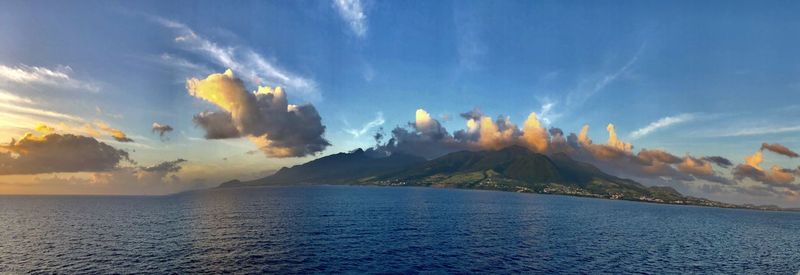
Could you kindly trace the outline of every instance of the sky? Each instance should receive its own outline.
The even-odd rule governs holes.
[[[629,177],[648,185],[669,185],[686,194],[735,203],[773,204],[800,208],[800,161],[795,152],[800,149],[800,37],[796,2],[712,1],[316,1],[2,1],[0,12],[0,194],[163,194],[213,186],[233,178],[249,180],[325,155],[362,148],[415,152],[431,157],[459,149],[482,150],[520,143],[545,154],[563,151],[614,174]],[[373,137],[382,132],[379,145]]]

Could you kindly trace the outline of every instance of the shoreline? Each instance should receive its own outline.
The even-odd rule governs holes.
[[[681,206],[703,207],[708,208],[731,209],[762,211],[773,212],[793,212],[800,213],[800,209],[782,208],[783,207],[773,208],[760,208],[748,207],[740,205],[725,203],[733,206],[731,207],[712,205],[661,202],[655,201],[627,199],[616,199],[610,198],[600,195],[587,195],[543,192],[524,192],[495,189],[462,188],[456,187],[431,186],[413,185],[388,185],[366,184],[315,184],[272,185],[250,185],[223,187],[219,186],[211,188],[180,192],[172,195],[184,193],[209,190],[226,189],[254,188],[273,187],[298,187],[321,186],[353,186],[364,187],[395,188],[420,188],[443,189],[474,191],[482,191],[499,192],[542,195],[552,195],[583,198],[597,199],[613,201],[622,201],[653,204]],[[701,198],[693,198],[696,199],[703,199]]]

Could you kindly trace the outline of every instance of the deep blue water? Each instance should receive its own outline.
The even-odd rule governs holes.
[[[560,196],[445,189],[317,186],[313,187],[271,187],[204,191],[159,197],[59,196],[0,196],[0,272],[121,273],[269,272],[286,273],[344,272],[468,272],[659,273],[795,274],[800,268],[800,214],[663,205]]]

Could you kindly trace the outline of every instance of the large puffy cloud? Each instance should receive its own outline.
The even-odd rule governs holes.
[[[419,132],[424,135],[432,137],[435,139],[439,139],[443,138],[448,135],[447,131],[441,125],[438,120],[432,118],[429,113],[422,109],[418,109],[415,114],[415,121],[412,126]]]
[[[187,90],[191,95],[212,103],[219,107],[222,111],[200,113],[194,117],[194,121],[206,130],[206,138],[231,138],[241,136],[246,137],[257,145],[266,155],[274,157],[296,157],[310,155],[321,151],[331,144],[323,136],[325,129],[321,122],[321,118],[313,105],[289,105],[284,91],[279,87],[274,89],[267,87],[260,87],[253,93],[248,92],[240,79],[234,76],[230,69],[221,74],[213,74],[202,80],[193,78],[187,81]]]
[[[28,133],[19,140],[12,140],[8,145],[0,145],[0,175],[19,174],[30,174],[64,172],[108,171],[116,168],[121,161],[126,160],[130,161],[128,153],[110,146],[91,137],[68,134],[58,134],[52,133],[42,136],[38,136]]]
[[[521,133],[517,126],[510,122],[510,118],[500,116],[494,123],[490,117],[481,117],[479,125],[479,133],[478,144],[480,148],[494,150],[505,148],[518,142],[518,139]]]
[[[547,152],[550,142],[547,131],[542,127],[537,117],[536,113],[530,113],[529,117],[526,120],[523,125],[523,139],[527,146],[537,152]]]
[[[467,133],[463,131],[456,133],[457,139],[449,134],[443,126],[426,111],[422,109],[418,109],[415,114],[415,120],[409,123],[408,128],[402,127],[397,127],[391,131],[391,138],[384,144],[380,144],[381,134],[376,134],[376,140],[379,144],[375,148],[368,149],[368,153],[383,155],[397,152],[421,156],[427,158],[432,158],[440,156],[444,154],[456,151],[475,149],[470,143],[460,141],[469,139],[473,133]]]

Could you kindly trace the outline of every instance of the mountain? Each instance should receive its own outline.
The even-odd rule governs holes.
[[[290,168],[284,167],[272,175],[249,182],[234,180],[224,183],[219,187],[229,187],[271,185],[308,184],[344,184],[351,183],[365,177],[402,170],[416,164],[426,162],[424,158],[403,154],[396,153],[386,157],[375,157],[360,149],[347,153],[339,153],[324,157],[299,165]]]
[[[347,153],[340,153],[324,157],[289,168],[285,167],[267,177],[247,182],[232,180],[221,184],[218,188],[277,185],[319,184],[377,185],[384,186],[424,186],[495,190],[580,196],[664,203],[733,208],[744,208],[764,210],[782,210],[771,206],[737,205],[685,196],[670,187],[648,187],[632,180],[621,178],[605,173],[591,164],[575,161],[565,154],[556,154],[549,156],[533,152],[521,146],[511,146],[497,151],[460,151],[430,160],[397,152],[387,157],[376,157],[360,149]]]
[[[680,200],[684,198],[676,191],[667,187],[646,187],[634,181],[609,175],[589,164],[576,161],[563,154],[548,156],[536,153],[520,146],[512,146],[496,151],[463,151],[450,154],[409,168],[405,170],[386,174],[367,179],[362,179],[360,183],[366,183],[382,185],[402,185],[447,187],[545,193],[553,193],[626,199],[646,199],[658,195],[659,199]]]

